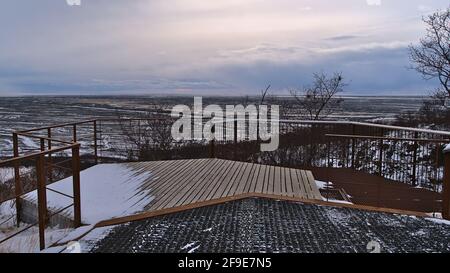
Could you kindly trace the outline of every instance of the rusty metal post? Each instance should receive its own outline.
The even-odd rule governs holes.
[[[73,125],[73,142],[77,142],[77,125],[75,125],[77,124]]]
[[[412,184],[415,188],[416,184],[417,186],[416,181],[416,177],[417,153],[418,145],[417,141],[414,141],[413,148],[413,161],[412,178]],[[416,139],[418,139],[418,132],[415,132],[414,137]],[[438,153],[438,149],[436,152]]]
[[[16,218],[16,224],[18,228],[19,226],[21,221],[21,217],[22,203],[20,195],[23,193],[22,188],[20,176],[20,164],[18,161],[14,163],[15,190]],[[19,146],[18,137],[17,133],[13,133],[13,155],[15,158],[19,157]]]
[[[351,166],[354,170],[355,166],[355,145],[356,147],[355,143],[356,139],[354,138],[352,138],[351,141],[352,152],[351,153]],[[353,123],[352,125],[352,135],[355,135],[356,131],[355,125]]]
[[[444,158],[445,163],[444,168],[443,191],[443,198],[442,215],[444,219],[449,220],[450,220],[450,144],[448,144],[446,149],[444,151]]]
[[[48,170],[48,178],[50,182],[53,182],[53,176],[52,159],[52,155],[50,152],[48,155],[48,163],[49,161]],[[47,146],[48,150],[50,150],[52,149],[52,145],[51,136],[52,138],[51,128],[48,128],[47,131],[47,138],[48,136]]]
[[[80,166],[79,145],[72,147],[72,160],[73,182],[73,188],[74,210],[74,224],[75,228],[80,227],[81,225],[81,207],[80,186]]]
[[[234,134],[234,152],[233,154],[235,162],[237,159],[237,153],[238,137],[238,128],[237,128],[238,126],[237,117],[235,117],[234,122],[234,128],[233,126]]]
[[[383,139],[380,139],[378,144],[379,146],[379,153],[378,166],[379,176],[383,176],[382,168],[383,164]]]
[[[36,166],[37,182],[38,204],[38,214],[39,232],[39,236],[40,248],[42,251],[45,247],[45,228],[47,220],[47,205],[46,192],[45,169],[45,164],[44,159],[45,161],[44,155],[40,155],[37,159]]]
[[[215,158],[215,125],[213,125],[212,128],[211,132],[213,133],[212,135],[212,139],[210,141],[210,158]]]
[[[95,164],[98,164],[98,153],[97,136],[97,121],[95,120],[93,121],[94,139],[94,156]]]

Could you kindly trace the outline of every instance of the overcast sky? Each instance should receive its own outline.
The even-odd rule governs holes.
[[[292,88],[299,88],[311,82],[312,73],[319,71],[327,72],[342,71],[349,84],[346,95],[423,94],[437,86],[436,82],[423,80],[419,74],[409,68],[407,46],[418,41],[424,33],[423,16],[435,10],[449,8],[448,0],[208,0],[81,0],[81,5],[68,6],[67,1],[75,3],[79,0],[2,0],[0,11],[0,95],[45,94],[168,94],[207,94],[216,95],[256,93],[268,84],[272,84],[272,92],[281,94]]]

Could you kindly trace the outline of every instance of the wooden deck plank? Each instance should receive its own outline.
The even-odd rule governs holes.
[[[238,183],[238,187],[236,188],[235,195],[244,193],[244,190],[246,186],[250,179],[251,172],[255,164],[249,163],[244,163],[246,164],[246,168],[242,176],[240,181]]]
[[[229,196],[234,194],[234,188],[238,181],[242,175],[243,169],[245,169],[245,165],[240,162],[238,162],[238,167],[236,171],[232,176],[230,180],[230,182],[227,186],[222,197],[224,197]]]
[[[210,160],[206,160],[201,162],[197,161],[191,167],[185,174],[183,180],[175,180],[174,178],[171,184],[174,189],[171,193],[166,195],[162,198],[160,202],[156,203],[155,206],[159,209],[174,206],[189,190],[192,186],[204,173],[208,171],[208,169],[214,162]]]
[[[156,175],[152,184],[145,188],[145,190],[151,190],[153,194],[157,194],[162,191],[167,187],[167,181],[168,181],[177,175],[179,175],[185,171],[190,165],[194,164],[194,161],[184,160],[178,160],[170,164],[167,165],[170,167],[162,166],[161,169],[156,172]],[[172,171],[177,169],[177,172]]]
[[[308,179],[308,185],[310,186],[312,194],[313,194],[312,199],[322,200],[322,197],[318,188],[315,182],[315,180],[311,171],[307,170],[305,172]]]
[[[226,196],[226,191],[229,186],[232,182],[232,179],[235,173],[237,173],[240,165],[239,162],[233,161],[232,162],[227,170],[222,182],[220,184],[215,193],[211,194],[208,195],[207,198],[214,199],[220,198]]]
[[[169,162],[166,164],[160,165],[158,169],[152,172],[152,176],[149,180],[145,181],[143,185],[141,190],[146,191],[150,191],[153,196],[159,197],[160,193],[164,191],[167,185],[166,181],[175,174],[171,170],[175,168],[180,171],[185,169],[191,162],[184,160],[176,161]],[[148,197],[144,195],[139,201],[139,202]],[[148,206],[156,201],[156,197]]]
[[[251,192],[256,192],[256,186],[259,173],[260,164],[254,164],[254,168],[251,174],[250,180],[247,186],[244,190],[244,191],[248,193]]]
[[[269,193],[268,188],[269,190],[269,180],[270,170],[270,166],[264,165],[264,178],[263,189],[263,193],[267,194]]]
[[[180,188],[182,183],[187,183],[186,178],[192,177],[197,172],[198,172],[202,169],[198,168],[206,161],[203,160],[199,161],[191,160],[187,160],[188,165],[179,172],[173,172],[172,170],[173,175],[166,178],[166,182],[159,192],[151,192],[155,195],[155,199],[151,207],[155,209],[160,207],[160,205],[167,203],[170,198],[177,192],[178,192]]]
[[[273,180],[274,186],[274,194],[278,195],[282,195],[282,191],[281,184],[282,184],[280,171],[280,167],[274,167],[274,176]]]
[[[303,170],[299,170],[299,171],[301,174],[302,180],[307,196],[308,199],[312,199],[314,195],[312,191],[310,186],[308,184],[308,179],[305,171]]]
[[[198,180],[186,194],[184,200],[180,200],[176,205],[198,202],[201,197],[201,193],[205,193],[205,189],[210,188],[212,183],[213,183],[215,178],[220,172],[222,166],[222,162],[217,159],[212,159],[212,167],[207,171]]]
[[[307,198],[307,193],[305,189],[305,187],[302,180],[303,178],[301,174],[300,170],[295,169],[291,169],[291,176],[294,180],[295,181],[295,185],[299,187],[299,197],[302,197]]]
[[[258,174],[256,178],[255,187],[254,191],[258,193],[262,193],[263,192],[264,176],[264,170],[262,165],[258,164]]]
[[[202,165],[197,167],[201,171],[194,170],[193,174],[187,176],[187,180],[182,183],[178,183],[178,192],[174,195],[167,199],[166,203],[163,203],[162,207],[171,207],[183,204],[183,203],[196,189],[197,185],[202,185],[202,182],[210,171],[213,169],[217,162],[213,160],[209,159]]]
[[[225,186],[226,180],[225,179],[233,165],[233,161],[224,160],[220,160],[221,162],[221,168],[218,174],[213,180],[210,185],[210,187],[204,189],[201,200],[203,201],[212,199],[220,197],[226,185]]]

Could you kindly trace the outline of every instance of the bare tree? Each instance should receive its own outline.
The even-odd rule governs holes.
[[[427,79],[437,78],[449,97],[450,95],[450,16],[450,7],[446,11],[439,11],[423,19],[424,23],[427,25],[425,37],[421,39],[417,46],[412,45],[409,47],[410,51],[410,58],[414,64],[413,68],[419,72]],[[443,94],[440,90],[436,94]]]
[[[311,87],[307,87],[300,91],[296,90],[291,90],[290,92],[300,107],[300,113],[307,116],[310,120],[317,120],[326,117],[340,108],[343,100],[341,98],[337,98],[337,94],[343,91],[343,89],[346,85],[343,80],[343,77],[341,73],[335,73],[329,77],[324,73],[314,73],[314,81]]]
[[[266,88],[265,90],[261,90],[261,96],[260,105],[262,105],[263,104],[265,100],[267,95],[268,95],[268,92],[271,86],[270,83]]]

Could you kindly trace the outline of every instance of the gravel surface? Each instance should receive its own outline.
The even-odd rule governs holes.
[[[378,245],[381,252],[450,252],[450,225],[416,217],[343,208],[332,207],[256,198],[250,198],[212,206],[200,208],[115,226],[106,236],[92,244],[90,252],[227,252],[242,253],[287,252],[328,253],[355,252],[365,253],[376,250]]]

